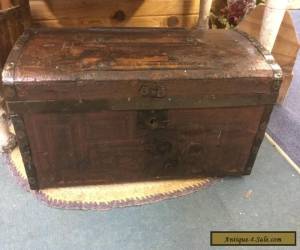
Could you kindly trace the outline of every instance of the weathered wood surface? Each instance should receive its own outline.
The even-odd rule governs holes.
[[[26,27],[27,29],[30,25],[30,16],[28,12],[29,11],[28,6],[28,0],[15,0],[14,2],[10,1],[2,2],[2,8],[0,8],[0,49],[1,47],[0,54],[0,69],[2,69],[4,65],[8,55],[16,41],[23,32]]]
[[[24,86],[28,82],[34,82],[37,86],[46,82],[91,80],[92,81],[123,80],[154,80],[183,79],[187,80],[198,79],[212,79],[273,77],[269,65],[259,51],[245,37],[234,31],[216,30],[211,30],[207,32],[199,31],[189,31],[182,29],[97,29],[90,30],[76,29],[61,29],[53,30],[42,30],[28,31],[20,40],[19,44],[12,54],[4,74],[4,82],[22,82]],[[14,58],[19,58],[17,62]]]
[[[31,188],[38,188],[90,184],[140,181],[159,179],[193,178],[204,175],[217,176],[250,174],[258,150],[263,137],[272,107],[277,98],[280,81],[280,73],[271,57],[249,38],[235,31],[211,30],[153,29],[94,29],[32,30],[25,33],[19,41],[9,58],[4,71],[4,88],[10,112],[17,120],[19,139],[24,146],[23,157],[27,171],[31,177]]]
[[[139,126],[136,112],[131,111],[115,112],[105,112],[67,115],[53,114],[31,114],[24,116],[33,152],[33,160],[38,167],[37,172],[40,188],[61,185],[78,185],[98,183],[111,183],[133,181],[142,181],[151,179],[180,178],[186,178],[204,175],[239,175],[244,173],[244,167],[248,160],[254,138],[258,129],[264,107],[255,107],[246,109],[236,108],[210,110],[212,109],[171,111],[167,112],[166,128],[155,129],[155,130]]]
[[[79,0],[46,0],[31,0],[30,3],[34,25],[45,27],[105,27],[121,26],[154,27],[171,27],[180,26],[189,27],[194,26],[197,22],[200,0],[122,0],[91,0],[87,1]]]
[[[37,169],[37,174],[40,188],[55,186],[60,186],[138,181],[158,179],[170,179],[191,178],[203,175],[240,175],[244,173],[250,155],[252,144],[259,126],[264,107],[230,108],[191,110],[169,110],[162,121],[156,114],[149,111],[149,117],[163,123],[162,127],[152,129],[153,123],[148,125],[147,120],[139,120],[136,111],[103,112],[80,114],[30,114],[24,116],[32,152],[33,161]]]
[[[272,54],[283,70],[284,75],[284,79],[279,93],[278,102],[282,103],[287,94],[292,78],[292,72],[293,68],[297,55],[300,46],[290,13],[287,11],[285,15],[277,36],[274,46],[272,50]],[[248,15],[244,18],[242,22],[238,25],[237,29],[241,30],[249,34],[259,40],[259,36],[261,27],[262,18],[265,8],[263,5],[259,5]]]
[[[2,68],[10,51],[18,37],[21,35],[24,29],[22,22],[22,17],[19,5],[18,7],[13,7],[9,9],[4,10],[0,10],[0,48],[1,46],[0,55],[0,68]]]

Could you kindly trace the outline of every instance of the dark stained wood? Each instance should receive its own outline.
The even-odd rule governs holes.
[[[70,185],[99,183],[109,183],[167,178],[185,178],[206,175],[242,175],[251,151],[251,147],[260,123],[260,118],[265,110],[263,106],[244,108],[231,108],[188,110],[168,110],[164,118],[150,112],[145,124],[152,124],[148,126],[141,126],[138,116],[136,111],[104,111],[95,113],[61,114],[33,114],[25,115],[25,121],[33,152],[33,160],[37,170],[37,175],[41,188],[58,185]],[[159,120],[164,126],[152,125]]]
[[[9,53],[17,39],[22,33],[24,29],[22,23],[21,11],[19,6],[17,7],[13,7],[9,9],[4,10],[0,10],[0,49],[1,47],[0,54],[0,69],[2,69],[4,65]]]
[[[210,107],[211,108],[241,106],[255,106],[273,103],[276,99],[276,97],[269,95],[262,95],[259,94],[255,95],[245,95],[241,96],[233,95],[205,95],[192,98],[193,97],[171,97],[154,100],[153,99],[137,98],[131,98],[128,102],[128,98],[115,100],[100,99],[89,101],[85,100],[67,101],[15,101],[11,101],[7,102],[11,113],[47,113],[51,112],[62,113],[71,113],[95,111],[112,110],[150,110],[177,109],[188,108],[193,109]]]
[[[8,78],[3,80],[26,83],[34,82],[36,86],[39,83],[63,81],[85,81],[140,80],[197,79],[273,77],[267,62],[245,37],[234,31],[212,30],[208,32],[200,31],[189,31],[182,29],[137,29],[96,29],[92,30],[78,29],[37,30],[29,31],[21,40],[25,47],[21,46],[13,52],[18,56],[18,67],[10,66],[6,71],[14,71],[13,79]],[[44,59],[47,54],[47,60]]]
[[[16,143],[15,138],[13,134],[9,132],[8,123],[7,125],[6,106],[3,98],[2,87],[2,71],[5,63],[10,52],[16,41],[23,32],[26,27],[27,29],[29,25],[30,15],[28,11],[25,10],[29,8],[28,1],[24,0],[3,1],[0,0],[0,88],[0,112],[1,120],[0,122],[1,126],[0,132],[2,140],[1,141],[1,151],[8,151],[15,147]]]
[[[264,109],[264,111],[261,117],[260,123],[255,137],[252,146],[250,156],[246,165],[245,172],[244,174],[251,174],[252,169],[256,159],[256,156],[258,152],[264,137],[265,133],[270,117],[271,113],[273,109],[273,105],[266,105]]]
[[[254,40],[235,31],[201,31],[177,29],[107,29],[77,30],[65,29],[61,30],[30,30],[21,37],[10,55],[4,70],[4,92],[11,116],[22,117],[31,151],[25,152],[26,159],[32,162],[31,168],[35,171],[38,188],[103,183],[129,182],[159,179],[169,179],[192,178],[203,176],[245,175],[251,172],[273,105],[277,98],[282,74],[280,69],[269,54]]]
[[[29,4],[27,0],[20,0],[16,1],[7,1],[7,4],[2,6],[2,9],[0,9],[0,67],[1,71],[10,52],[13,46],[16,41],[26,28],[30,27],[30,17]]]
[[[134,98],[142,96],[140,92],[143,87],[153,83],[152,81],[138,80],[126,81],[122,80],[110,81],[67,81],[50,82],[40,82],[36,85],[34,82],[26,84],[6,85],[5,91],[7,91],[6,98],[14,100],[55,100],[77,100],[81,99],[86,100],[92,100],[104,98],[112,98],[111,93],[114,92],[113,99],[128,97]],[[272,78],[268,77],[254,78],[249,77],[243,79],[243,88],[239,87],[241,83],[240,78],[231,78],[223,79],[222,82],[211,79],[190,79],[184,80],[184,84],[182,84],[182,80],[156,80],[155,83],[165,87],[166,95],[170,96],[195,97],[211,95],[234,95],[238,94],[243,95],[272,95],[274,82]],[[36,87],[32,88],[33,83]]]
[[[29,143],[28,137],[25,126],[24,121],[22,117],[18,115],[13,115],[12,114],[11,119],[13,122],[19,147],[22,157],[29,184],[31,189],[36,189],[40,186],[38,186],[38,182],[36,174],[36,170],[32,161],[31,152],[32,154],[31,149]]]

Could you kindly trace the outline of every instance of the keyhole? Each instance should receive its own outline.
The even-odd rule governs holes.
[[[158,128],[158,122],[156,117],[151,117],[149,120],[149,124],[152,129],[154,129]]]

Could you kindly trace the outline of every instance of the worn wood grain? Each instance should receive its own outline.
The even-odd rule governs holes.
[[[250,173],[272,108],[277,97],[282,73],[270,54],[261,48],[259,44],[244,34],[236,31],[139,28],[107,29],[58,29],[28,30],[19,40],[9,57],[3,74],[4,90],[10,114],[24,118],[25,136],[21,134],[19,138],[28,138],[29,150],[22,152],[35,170],[37,186],[32,185],[33,189],[50,187],[123,182],[134,182],[159,179],[179,179],[209,176],[242,175]]]
[[[166,0],[162,1],[158,0],[107,0],[92,0],[88,1],[78,0],[67,1],[55,0],[48,1],[44,0],[31,0],[30,3],[34,25],[42,27],[84,27],[105,26],[109,27],[114,26],[124,26],[128,27],[132,26],[145,27],[172,27],[179,26],[190,27],[196,24],[199,11],[200,0]]]
[[[4,64],[9,53],[14,44],[18,37],[22,34],[23,30],[22,19],[21,14],[20,7],[14,7],[4,10],[0,10],[0,48],[1,46],[0,55],[0,69],[3,68]]]
[[[183,27],[190,28],[194,27],[197,23],[198,15],[194,14],[186,14],[184,15],[175,15],[153,16],[137,17],[133,16],[127,21],[118,21],[113,19],[109,17],[85,18],[71,19],[65,19],[61,21],[57,19],[47,20],[40,20],[38,21],[34,20],[33,26],[41,28],[50,27],[57,28],[70,27],[74,28],[79,27],[87,28],[94,27]]]
[[[33,152],[33,160],[36,165],[40,188],[55,186],[63,186],[102,183],[110,183],[153,180],[153,179],[188,178],[205,175],[239,175],[243,173],[251,150],[251,146],[257,131],[264,108],[262,106],[249,108],[225,108],[212,111],[212,109],[168,111],[167,124],[165,128],[153,130],[138,126],[137,113],[133,111],[113,112],[104,112],[66,115],[52,114],[34,114],[25,116],[26,124]]]
[[[2,69],[4,65],[8,55],[16,41],[23,32],[25,28],[28,28],[30,24],[30,17],[28,13],[28,6],[26,0],[19,0],[18,3],[20,4],[13,5],[13,2],[11,1],[6,5],[1,5],[6,7],[2,9],[0,7],[0,49],[1,47],[0,54],[0,69]]]
[[[18,41],[22,44],[10,56],[19,58],[19,62],[12,62],[4,72],[4,82],[33,82],[37,85],[49,81],[74,81],[89,80],[93,81],[120,80],[138,80],[197,79],[264,77],[273,77],[269,65],[259,51],[244,37],[235,31],[211,30],[207,32],[199,31],[189,31],[182,29],[101,29],[86,30],[58,29],[60,30],[43,30],[29,31]],[[44,60],[46,54],[48,60]],[[12,66],[18,64],[18,67]]]

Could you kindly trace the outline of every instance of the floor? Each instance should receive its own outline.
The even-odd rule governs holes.
[[[294,75],[292,83],[287,96],[283,104],[284,105],[279,105],[274,108],[268,128],[268,132],[292,159],[295,162],[300,166],[300,142],[299,144],[300,138],[300,52],[299,52],[294,68]],[[298,33],[298,37],[300,38],[300,10],[292,12],[293,19],[296,29]]]
[[[0,173],[0,249],[6,250],[49,249],[81,249],[161,249],[168,250],[185,249],[189,250],[222,249],[209,247],[209,235],[211,230],[298,230],[298,243],[300,231],[300,176],[285,160],[266,139],[261,148],[251,176],[240,178],[226,178],[209,187],[182,198],[173,199],[150,205],[111,210],[106,212],[89,211],[62,210],[50,208],[38,201],[31,195],[18,186],[6,167],[1,160]],[[247,249],[264,249],[262,248],[251,247]],[[296,249],[295,247],[289,247],[288,249]],[[279,247],[275,249],[287,249]]]

